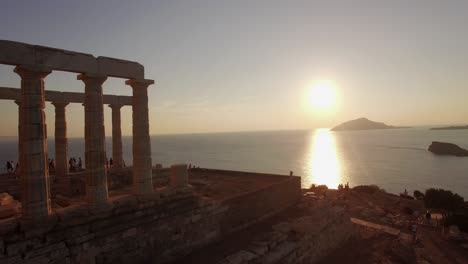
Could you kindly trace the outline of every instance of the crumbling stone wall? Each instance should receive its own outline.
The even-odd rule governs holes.
[[[272,231],[257,238],[243,249],[220,260],[217,264],[246,264],[251,263],[288,264],[304,264],[316,262],[346,241],[354,234],[354,230],[349,215],[343,208],[333,207],[322,207],[313,209],[318,211],[318,212],[275,225]]]
[[[48,221],[40,224],[23,223],[16,219],[0,222],[0,263],[168,263],[202,246],[222,238],[227,234],[247,226],[268,215],[281,210],[296,203],[300,197],[300,177],[285,177],[283,180],[263,189],[218,201],[203,198],[190,193],[174,194],[157,200],[153,198],[137,198],[131,195],[110,198],[111,208],[91,215],[85,204],[67,207],[57,211]]]

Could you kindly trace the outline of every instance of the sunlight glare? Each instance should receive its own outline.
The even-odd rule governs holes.
[[[319,81],[314,84],[310,89],[309,94],[309,102],[312,107],[316,110],[325,111],[331,111],[335,107],[337,99],[336,92],[336,87],[332,81],[327,80],[325,81]]]
[[[317,129],[312,136],[313,137],[311,141],[308,166],[309,176],[309,185],[313,183],[317,185],[326,185],[330,188],[337,188],[338,184],[342,183],[340,163],[337,155],[336,148],[335,139],[329,129]]]

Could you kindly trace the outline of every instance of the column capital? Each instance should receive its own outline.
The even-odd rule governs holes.
[[[101,85],[107,80],[107,76],[103,75],[94,74],[88,73],[82,73],[77,76],[77,80],[82,80],[86,85],[95,84]]]
[[[23,79],[43,79],[49,74],[53,71],[52,70],[48,68],[35,65],[19,65],[15,67],[14,72],[18,74]]]
[[[54,101],[50,103],[56,107],[54,108],[64,108],[70,103],[68,102],[58,101]]]
[[[129,85],[133,88],[146,88],[150,85],[154,84],[155,83],[154,80],[146,79],[130,79],[126,81],[125,80],[125,84]]]
[[[110,104],[107,106],[113,110],[119,110],[125,105],[121,104]]]

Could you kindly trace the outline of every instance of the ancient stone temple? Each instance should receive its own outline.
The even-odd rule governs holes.
[[[122,167],[122,140],[120,118],[120,108],[125,105],[131,105],[133,112],[133,160],[134,193],[140,195],[147,195],[153,193],[151,166],[147,89],[155,81],[145,79],[143,66],[135,62],[103,57],[97,57],[87,54],[9,41],[0,41],[0,63],[15,66],[14,72],[21,77],[20,89],[0,89],[0,98],[15,100],[19,107],[19,157],[21,168],[21,180],[22,214],[25,219],[38,220],[45,218],[51,213],[49,182],[49,174],[47,160],[45,101],[51,101],[55,108],[56,119],[55,132],[56,174],[59,176],[67,174],[66,106],[70,103],[82,103],[84,107],[85,119],[86,200],[89,208],[98,209],[108,206],[108,190],[107,185],[104,122],[103,108],[106,103],[112,108],[113,156],[117,167]],[[54,71],[77,72],[77,79],[84,83],[85,94],[52,92],[46,91],[45,79]],[[108,77],[124,78],[133,91],[133,97],[113,96],[104,96],[102,86]]]
[[[304,259],[314,259],[349,237],[349,218],[345,212],[324,207],[328,217],[310,215],[312,210],[299,209],[302,194],[300,177],[188,167],[186,164],[175,164],[170,167],[152,166],[148,103],[148,88],[155,81],[146,79],[143,66],[135,62],[9,41],[0,40],[0,63],[14,66],[14,72],[22,78],[18,88],[0,87],[0,100],[13,100],[18,106],[18,143],[20,166],[18,175],[4,175],[0,180],[0,198],[5,197],[16,202],[14,207],[0,199],[0,263],[172,263],[177,262],[192,263],[192,254],[207,248],[209,252],[197,263],[217,263],[226,257],[225,263],[250,263],[253,259],[261,263],[300,263]],[[230,243],[229,236],[250,228],[248,238],[265,237],[255,225],[263,225],[263,221],[296,207],[296,218],[267,236],[269,241],[263,241],[248,252],[238,247],[239,253],[231,256],[231,246],[216,259],[212,258],[209,246],[224,240]],[[85,169],[78,172],[70,172],[68,167],[67,106],[73,103],[82,104],[84,109]],[[74,72],[84,86],[84,93],[47,91],[46,78],[56,71]],[[133,167],[124,167],[120,110],[125,106],[132,106]],[[50,101],[55,109],[55,174],[50,173],[48,168],[45,101]],[[112,110],[112,156],[114,163],[112,169],[106,168],[106,148],[103,111],[106,104]],[[103,95],[103,85],[109,77],[122,78],[132,91],[133,96]],[[317,221],[313,228],[304,228],[312,221]],[[236,246],[245,247],[244,242]]]

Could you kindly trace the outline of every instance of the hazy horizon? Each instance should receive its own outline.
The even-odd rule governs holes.
[[[466,104],[468,76],[468,37],[466,33],[468,2],[464,1],[299,1],[140,1],[132,4],[108,1],[84,1],[74,2],[49,0],[37,2],[19,1],[6,1],[0,11],[0,39],[10,40],[135,61],[145,66],[145,77],[156,81],[149,89],[150,133],[155,135],[309,129],[334,126],[346,121],[362,117],[391,125],[404,126],[437,126],[467,124],[468,108]],[[45,79],[47,90],[84,92],[84,84],[76,79],[76,74],[55,71]],[[323,80],[332,80],[334,93],[331,104],[319,110],[310,106],[309,91],[314,84]],[[79,104],[67,105],[68,137],[84,137],[84,108]],[[0,103],[0,110],[4,115],[0,135],[17,135],[17,107],[12,100]],[[131,95],[131,88],[124,84],[125,79],[109,78],[104,84],[104,94]],[[10,66],[0,65],[0,87],[19,87],[21,81]],[[131,107],[122,107],[122,133],[131,136]],[[54,137],[54,107],[48,102],[46,108],[48,136]],[[107,136],[111,136],[111,109],[105,106],[105,127]]]

